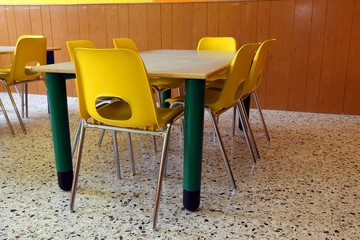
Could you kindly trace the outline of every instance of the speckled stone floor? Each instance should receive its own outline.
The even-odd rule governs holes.
[[[110,134],[106,135],[100,148],[97,144],[99,132],[89,130],[86,140],[77,196],[75,213],[70,213],[68,205],[70,193],[59,190],[57,183],[49,118],[45,96],[30,95],[29,117],[25,122],[28,133],[23,135],[7,97],[4,93],[0,93],[16,132],[15,136],[10,135],[2,111],[0,118],[0,239],[360,239],[360,116],[333,115],[276,111],[264,111],[272,142],[267,145],[256,110],[251,112],[251,119],[261,158],[257,165],[253,167],[243,136],[238,130],[235,138],[231,137],[231,114],[220,119],[222,131],[238,189],[231,192],[218,146],[215,140],[211,124],[207,117],[205,122],[201,205],[197,212],[192,213],[182,209],[182,140],[178,125],[174,126],[170,144],[168,175],[164,182],[157,231],[151,229],[151,218],[160,153],[154,154],[151,139],[145,136],[133,136],[137,174],[131,177],[126,144],[123,135],[119,135],[123,179],[119,180],[115,176]],[[68,98],[72,137],[78,120],[76,98]]]

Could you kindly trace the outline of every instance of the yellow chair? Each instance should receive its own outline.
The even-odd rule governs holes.
[[[74,61],[74,50],[77,48],[89,48],[93,49],[96,48],[95,44],[92,42],[88,40],[70,40],[72,41],[67,41],[66,43],[71,61],[75,62]],[[135,169],[133,153],[131,139],[130,133],[128,133],[127,136],[128,146],[129,150],[129,154],[131,161],[131,166],[132,174],[135,175]],[[81,125],[81,118],[80,118],[76,129],[72,145],[72,156],[74,155],[76,146],[78,142],[80,133]],[[102,99],[97,99],[97,107],[101,107],[111,102],[114,99],[108,98],[100,98]],[[98,142],[99,147],[100,146],[102,142],[105,132],[105,130],[103,130],[100,135]],[[121,177],[120,172],[117,172],[117,176],[120,180]],[[119,158],[117,154],[119,153],[115,152],[116,155],[114,156],[115,160]]]
[[[231,51],[235,51],[236,49],[236,39],[232,37],[204,37],[200,39],[198,43],[197,50],[214,50]]]
[[[77,48],[96,48],[95,44],[92,42],[88,40],[69,40],[71,41],[66,41],[66,43],[69,55],[71,61],[74,62],[74,50]],[[78,123],[74,137],[72,145],[72,155],[74,155],[76,145],[78,141],[80,132],[81,119],[79,119]]]
[[[164,91],[175,88],[178,88],[179,94],[179,96],[182,92],[182,87],[184,83],[184,79],[164,78],[157,78],[153,79],[150,79],[150,83],[153,89],[156,92],[158,99],[159,104],[161,107],[164,100],[161,95]],[[129,38],[115,38],[113,39],[114,47],[117,48],[127,48],[132,50],[136,52],[138,52],[138,50],[137,46],[133,40]]]
[[[23,132],[26,133],[26,130],[11,92],[10,86],[15,86],[20,84],[25,85],[25,93],[21,94],[22,96],[22,114],[24,111],[24,94],[25,94],[25,104],[27,109],[27,84],[31,82],[40,81],[44,81],[43,73],[33,72],[30,69],[30,67],[36,65],[42,65],[46,64],[46,49],[47,41],[45,37],[36,35],[24,35],[19,37],[14,54],[11,65],[4,67],[0,67],[0,78],[3,83],[11,101],[16,113],[17,117],[19,121]]]
[[[205,110],[210,114],[216,137],[217,137],[229,179],[233,188],[236,188],[235,182],[230,168],[227,155],[220,133],[216,118],[222,114],[235,106],[239,113],[240,114],[238,103],[242,91],[248,78],[249,72],[254,55],[259,45],[258,43],[250,43],[242,46],[237,52],[232,61],[228,70],[227,76],[221,91],[207,88],[205,92]],[[171,103],[171,107],[184,103],[184,95],[176,98],[167,99],[167,101]],[[245,137],[252,158],[255,164],[256,162],[256,158],[255,160],[252,147],[249,136],[246,131]]]
[[[128,38],[114,38],[113,41],[114,47],[117,48],[125,48],[130,49],[135,52],[139,52],[136,44],[132,39]]]
[[[231,51],[235,51],[237,50],[237,46],[236,39],[232,37],[204,37],[200,39],[198,43],[197,50],[212,50]],[[206,84],[206,88],[210,88],[212,89],[219,90],[223,87],[225,79],[226,79],[227,75],[227,70],[207,80]],[[234,137],[235,129],[235,119],[236,113],[235,106],[233,110],[233,115],[232,124],[233,134],[232,134]]]
[[[9,119],[5,108],[2,102],[1,97],[0,100],[0,106],[5,118],[10,131],[12,135],[15,135],[12,125]]]
[[[92,42],[88,40],[71,40],[66,42],[67,47],[70,58],[71,61],[74,62],[74,50],[77,48],[96,48],[95,44]]]
[[[244,99],[252,95],[254,99],[261,119],[264,132],[268,142],[270,142],[270,138],[260,106],[256,91],[260,85],[264,72],[265,68],[265,64],[270,46],[277,40],[275,39],[269,39],[262,42],[254,58],[252,66],[250,71],[249,78],[244,88],[241,98],[241,103],[243,103]]]
[[[124,48],[129,49],[137,53],[138,53],[138,48],[134,41],[132,39],[128,38],[114,38],[113,41],[114,47],[117,48]],[[153,135],[152,140],[154,150],[155,154],[157,151],[156,140],[154,136]],[[130,134],[127,135],[128,139],[128,143],[129,149],[132,149],[132,147],[131,138]],[[133,154],[132,150],[128,153],[131,157],[133,163]],[[104,135],[104,132],[102,132],[101,137],[99,140],[99,144],[100,144]],[[135,167],[133,167],[133,174],[135,174]],[[159,93],[158,96],[161,96]],[[161,101],[160,97],[159,100],[160,101]],[[162,103],[160,102],[159,102],[160,104]]]
[[[140,56],[135,52],[128,49],[85,49],[77,48],[75,51],[75,57],[76,81],[79,109],[82,122],[73,184],[70,202],[70,210],[74,212],[74,205],[85,135],[85,130],[88,128],[107,129],[113,131],[113,141],[114,151],[117,152],[116,132],[120,131],[129,133],[146,134],[163,137],[162,152],[156,194],[153,215],[153,228],[156,228],[157,217],[164,170],[166,162],[170,130],[173,122],[183,115],[183,108],[157,108],[145,67]],[[96,104],[96,100],[102,97],[109,97],[118,99],[118,101],[114,101],[99,108]],[[120,171],[120,165],[117,160],[117,171]]]
[[[231,51],[236,51],[237,49],[236,39],[232,37],[204,37],[199,40],[197,47],[197,50],[212,50]],[[210,88],[222,87],[224,83],[225,78],[226,80],[227,71],[225,71],[207,80],[207,87]]]

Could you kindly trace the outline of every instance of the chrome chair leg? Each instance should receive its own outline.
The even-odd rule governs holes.
[[[262,112],[258,99],[256,91],[253,91],[252,93],[256,103],[257,108],[259,112],[259,114],[261,118],[263,128],[265,135],[267,139],[267,142],[270,143],[270,138],[265,122]]]
[[[174,103],[170,104],[170,108],[173,108],[177,106],[184,106],[184,102],[175,102],[177,101],[173,102]],[[184,121],[183,116],[180,120],[181,122],[180,129],[181,133],[184,133],[184,128],[185,130],[184,125]]]
[[[154,152],[155,155],[157,151],[156,139],[155,136],[152,136],[152,141]]]
[[[260,157],[258,149],[255,141],[253,135],[250,124],[249,125],[249,120],[247,116],[246,109],[245,111],[245,106],[242,100],[239,101],[239,103],[242,116],[243,114],[243,119],[245,124],[245,128],[249,131],[248,134],[250,138],[251,141],[250,141],[254,148],[255,155],[257,159],[260,159]]]
[[[75,151],[77,143],[78,143],[80,131],[81,130],[81,126],[82,122],[81,117],[78,122],[78,123],[75,133],[74,138],[73,140],[71,149],[72,157],[73,158]]]
[[[180,120],[180,132],[183,133],[184,133],[184,128],[185,130],[184,125],[184,120],[182,117]]]
[[[163,142],[161,158],[157,185],[156,192],[154,207],[153,212],[153,226],[152,224],[153,229],[156,229],[156,227],[158,215],[159,204],[161,195],[162,186],[164,175],[165,168],[166,166],[167,156],[168,146],[170,134],[171,124],[168,124],[166,128],[165,133],[163,137]]]
[[[233,190],[236,189],[236,185],[235,182],[231,169],[228,159],[225,149],[220,133],[216,119],[214,115],[207,109],[206,109],[209,113],[211,115],[211,119],[214,127],[215,134],[219,143],[220,148],[225,166],[229,180],[230,180],[231,186]]]
[[[179,86],[181,87],[178,87],[178,94],[179,96],[183,95],[184,90],[183,92],[183,86]]]
[[[20,97],[21,103],[21,115],[23,119],[25,117],[28,118],[28,110],[27,106],[28,102],[28,85],[27,83],[23,83],[22,85],[21,83],[21,90],[20,92],[17,86],[18,85],[14,85],[15,88]]]
[[[25,126],[23,122],[17,107],[13,97],[11,93],[11,91],[8,84],[7,83],[3,81],[5,88],[11,101],[13,106],[19,122],[21,127],[24,134],[26,134],[26,131]]]
[[[102,128],[101,133],[98,140],[98,146],[100,147],[102,143],[105,133],[105,129],[103,129]]]
[[[126,133],[127,137],[128,148],[130,160],[131,167],[131,171],[133,176],[136,174],[134,158],[132,144],[131,135],[130,133]]]
[[[233,107],[233,111],[232,126],[232,137],[236,136],[235,135],[235,131],[236,119],[236,106]]]
[[[162,107],[162,102],[161,91],[160,91],[155,87],[153,87],[153,88],[156,93],[158,98],[158,102],[157,103],[158,107]]]
[[[116,135],[116,131],[112,131],[112,139],[114,155],[115,166],[116,170],[116,174],[118,179],[121,179],[121,172],[119,159],[118,148],[118,144]]]
[[[244,134],[248,149],[250,153],[251,158],[254,164],[256,164],[257,161],[256,160],[252,146],[250,142],[250,139],[249,134],[246,128],[245,127],[245,122],[244,117],[241,111],[240,112],[240,107],[241,106],[237,105],[237,109],[236,107],[238,113],[242,129],[243,129]]]
[[[136,173],[135,164],[133,153],[133,148],[131,138],[131,134],[129,133],[127,133],[127,139],[129,155],[130,158],[131,170],[133,177]],[[102,129],[99,137],[98,144],[100,146],[104,137],[105,131],[105,129]],[[154,135],[153,137],[152,135],[153,139],[153,144],[155,154],[157,152],[157,148]]]
[[[5,108],[0,98],[0,106],[2,110],[6,120],[8,126],[10,131],[13,136],[15,135],[15,133],[13,129],[12,125],[9,119]]]
[[[25,115],[27,119],[28,117],[28,85],[29,84],[25,83]]]
[[[25,103],[24,105],[25,100],[24,95],[25,97],[25,84],[21,84],[20,98],[21,100],[21,115],[23,119],[25,115],[24,108]]]
[[[18,85],[13,85],[17,93],[18,94],[21,101],[21,117],[24,118],[24,107],[23,109],[24,103],[24,97],[23,99],[24,89],[23,84],[21,84],[21,90],[19,90]]]
[[[84,121],[82,124],[81,122],[80,136],[78,150],[77,154],[77,158],[75,166],[75,171],[72,188],[70,202],[70,211],[73,212],[74,212],[74,207],[76,194],[78,182],[78,180],[80,168],[82,154],[84,141],[85,137],[85,132],[86,124]]]
[[[13,85],[16,91],[20,98],[21,98],[21,94],[20,90],[19,90],[17,85]]]

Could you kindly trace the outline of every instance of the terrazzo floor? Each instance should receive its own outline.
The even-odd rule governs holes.
[[[118,135],[123,179],[117,180],[115,173],[110,133],[106,135],[100,148],[97,144],[99,132],[95,130],[88,130],[86,139],[74,214],[69,212],[70,193],[58,189],[47,103],[44,96],[30,95],[29,117],[25,122],[28,133],[23,135],[7,97],[4,93],[0,93],[17,135],[11,136],[2,113],[0,115],[0,239],[360,239],[360,116],[333,115],[275,111],[264,111],[272,142],[267,145],[256,110],[251,112],[251,121],[262,159],[253,167],[243,136],[238,130],[235,137],[231,137],[231,114],[220,118],[220,125],[237,185],[237,190],[231,191],[218,146],[215,140],[211,124],[207,116],[205,120],[201,202],[199,210],[192,213],[182,208],[182,140],[178,124],[174,126],[170,143],[168,175],[164,182],[157,231],[151,229],[151,212],[153,206],[160,152],[154,153],[150,136],[132,136],[137,175],[131,176],[126,144],[124,135]],[[75,130],[78,118],[76,98],[68,98],[72,137]],[[158,149],[162,143],[159,138]]]

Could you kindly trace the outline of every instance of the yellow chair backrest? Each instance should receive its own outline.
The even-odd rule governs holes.
[[[267,54],[270,47],[276,40],[277,39],[270,39],[263,42],[262,42],[254,57],[254,59],[250,70],[249,77],[249,78],[243,91],[243,95],[246,95],[252,92],[258,88],[261,82],[264,73],[265,63],[267,59]]]
[[[46,52],[47,40],[44,36],[36,35],[24,35],[20,36],[17,42],[12,63],[12,68],[8,78],[7,79],[8,82],[27,80],[37,79],[42,74],[40,73],[33,72],[28,69],[29,66],[42,65],[46,65]]]
[[[74,62],[74,49],[77,48],[96,48],[96,47],[91,41],[87,40],[70,40],[72,41],[67,41],[66,43],[68,50],[71,61]]]
[[[236,42],[235,38],[231,37],[203,37],[205,38],[201,38],[198,43],[197,50],[215,50],[232,51],[236,51],[237,49]]]
[[[134,52],[138,52],[138,49],[136,44],[132,39],[128,38],[115,38],[113,39],[114,47],[117,48],[124,48],[133,50]]]
[[[75,60],[77,95],[78,93],[80,115],[84,119],[92,118],[104,123],[122,127],[147,128],[156,128],[160,126],[156,106],[148,79],[146,69],[140,56],[132,50],[124,49],[89,49],[77,48],[74,52]],[[96,108],[96,100],[105,97],[117,98],[128,105],[123,109],[124,113],[116,116],[105,116],[100,114],[101,109]],[[119,109],[113,112],[119,113]]]
[[[249,75],[249,73],[254,56],[259,46],[259,43],[250,43],[242,46],[237,52],[232,61],[230,65],[229,70],[227,77],[225,81],[219,97],[216,102],[211,104],[211,108],[215,111],[233,106],[236,101],[240,98],[242,92]]]

